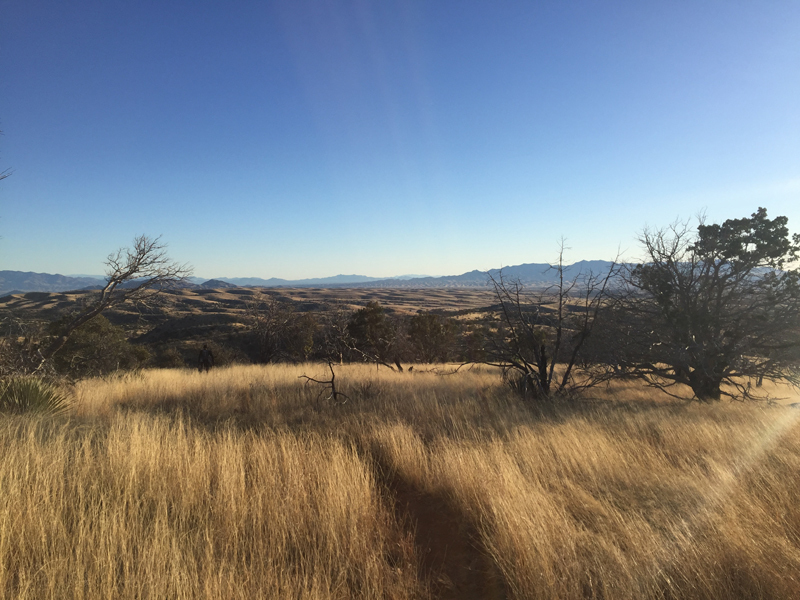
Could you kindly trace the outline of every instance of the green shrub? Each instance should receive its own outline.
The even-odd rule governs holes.
[[[67,411],[70,405],[68,397],[54,385],[36,377],[26,376],[16,376],[0,381],[0,412],[19,414],[33,412],[52,414],[57,414]]]
[[[451,351],[455,343],[457,328],[456,322],[436,314],[421,312],[409,318],[408,337],[414,352],[414,358],[418,361],[427,363],[442,362],[447,362]]]
[[[152,358],[151,364],[159,368],[184,368],[187,366],[187,362],[176,346],[160,347]]]
[[[74,331],[64,346],[53,358],[53,363],[57,372],[75,378],[86,378],[96,376],[103,376],[119,370],[125,371],[139,368],[151,357],[146,348],[131,344],[124,329],[109,322],[105,316],[98,315]],[[64,325],[64,320],[51,324],[50,330],[53,335],[60,335]]]

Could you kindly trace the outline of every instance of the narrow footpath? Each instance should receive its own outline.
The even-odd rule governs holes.
[[[397,521],[412,532],[421,575],[426,578],[433,598],[439,600],[498,600],[507,598],[505,580],[481,544],[477,529],[446,497],[421,490],[402,478],[373,448],[371,453],[379,483],[383,485],[393,503]]]

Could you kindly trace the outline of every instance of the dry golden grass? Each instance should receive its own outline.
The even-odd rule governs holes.
[[[800,583],[796,576],[800,563],[800,512],[795,501],[799,492],[800,447],[796,415],[785,408],[760,412],[741,407],[693,407],[679,411],[653,410],[618,418],[608,413],[504,431],[492,439],[456,440],[441,438],[428,445],[407,425],[381,430],[374,435],[395,469],[418,487],[449,497],[461,513],[479,526],[481,543],[501,570],[513,598],[791,598],[800,597]]]
[[[206,375],[187,371],[153,371],[114,380],[83,381],[75,387],[75,414],[65,420],[3,418],[0,427],[4,456],[0,468],[0,593],[9,598],[358,598],[800,598],[800,437],[799,410],[782,406],[722,403],[711,405],[664,401],[635,386],[611,388],[594,401],[572,401],[544,410],[532,410],[502,386],[492,369],[478,368],[444,376],[432,372],[396,373],[358,365],[336,368],[337,381],[349,400],[336,404],[297,376],[328,377],[322,365],[223,368]]]
[[[6,419],[0,430],[6,452],[0,471],[3,500],[0,515],[0,590],[8,598],[344,598],[411,597],[418,594],[412,559],[399,540],[386,538],[393,530],[371,472],[349,444],[321,436],[263,432],[241,432],[226,427],[212,434],[198,429],[185,419],[129,414],[114,419],[108,427],[77,427],[71,422],[57,424],[41,420]]]

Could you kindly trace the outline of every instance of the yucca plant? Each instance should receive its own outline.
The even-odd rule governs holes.
[[[49,414],[59,414],[68,410],[70,403],[68,397],[58,387],[39,378],[27,376],[14,376],[0,381],[0,412],[19,414],[33,412]]]

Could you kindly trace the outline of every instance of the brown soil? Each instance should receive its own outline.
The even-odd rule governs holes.
[[[507,597],[505,582],[500,572],[483,547],[475,524],[443,495],[423,490],[403,478],[380,457],[380,450],[372,449],[378,475],[394,508],[398,522],[411,531],[419,562],[420,572],[427,581],[433,598],[441,600],[486,600],[503,599]]]

